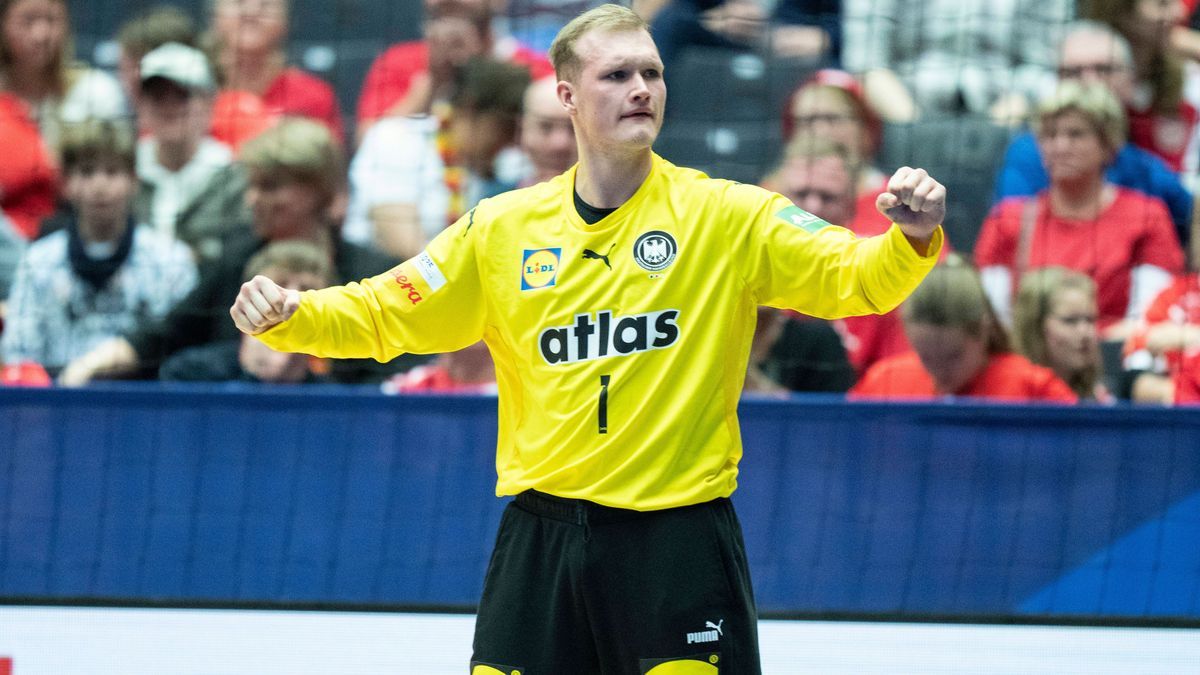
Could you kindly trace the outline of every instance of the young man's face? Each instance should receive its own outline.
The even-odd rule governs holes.
[[[212,97],[200,92],[196,92],[164,78],[154,77],[142,84],[138,101],[140,121],[148,134],[159,142],[169,144],[196,143],[207,134],[212,115]]]
[[[565,92],[560,88],[560,96],[565,96],[573,119],[576,133],[584,147],[619,149],[650,148],[661,127],[666,94],[662,63],[657,49],[649,34],[643,30],[612,32],[596,30],[582,36],[574,46],[583,66],[576,82],[569,84]]]
[[[309,183],[279,174],[257,171],[251,171],[245,197],[246,202],[252,213],[254,231],[260,237],[272,241],[308,237],[322,225],[325,205],[318,189]]]
[[[78,212],[80,221],[84,223],[107,224],[120,224],[125,222],[128,216],[130,202],[136,185],[134,175],[128,167],[115,160],[88,161],[67,172],[65,187],[66,194]]]

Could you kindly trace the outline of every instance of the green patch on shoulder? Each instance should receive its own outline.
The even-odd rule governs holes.
[[[798,207],[793,205],[782,210],[775,215],[777,217],[792,225],[799,227],[811,233],[815,233],[821,229],[831,224],[828,222]]]

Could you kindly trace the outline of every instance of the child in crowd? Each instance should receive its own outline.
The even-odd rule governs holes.
[[[979,397],[1019,402],[1038,401],[1074,403],[1078,397],[1052,370],[1035,364],[1011,350],[1008,335],[988,301],[977,272],[954,256],[932,271],[902,307],[904,325],[914,351],[884,359],[870,369],[850,392],[853,399],[875,399],[928,400],[943,396]]]
[[[64,129],[62,159],[66,193],[76,215],[65,228],[28,245],[13,283],[0,352],[5,363],[36,362],[53,374],[100,343],[163,316],[196,285],[197,274],[190,250],[182,243],[136,223],[131,216],[131,203],[136,186],[132,132],[118,122],[90,121]]]
[[[251,336],[243,335],[238,339],[226,340],[182,350],[165,361],[159,371],[159,379],[173,381],[241,381],[285,384],[328,382],[326,362],[305,355],[276,352]],[[285,288],[301,291],[323,288],[329,285],[333,277],[331,260],[315,244],[298,240],[285,240],[269,244],[252,257],[245,269],[244,277],[247,281],[257,275],[266,276]]]
[[[1036,364],[1049,368],[1071,387],[1081,401],[1111,402],[1112,398],[1102,380],[1102,362],[1097,320],[1096,286],[1091,277],[1056,265],[1028,272],[1022,277],[1014,309],[1014,338],[1017,351]]]

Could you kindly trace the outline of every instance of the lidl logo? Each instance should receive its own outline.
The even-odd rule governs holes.
[[[561,248],[545,248],[533,250],[524,250],[522,267],[521,290],[529,290],[549,287],[555,285],[561,258]]]
[[[829,225],[829,223],[815,215],[793,205],[786,208],[777,213],[776,216],[789,223],[814,234],[819,230]]]

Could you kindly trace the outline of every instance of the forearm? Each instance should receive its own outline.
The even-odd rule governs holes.
[[[142,364],[131,343],[122,337],[116,337],[100,344],[87,353],[70,362],[59,376],[58,381],[60,385],[71,387],[84,385],[94,379],[119,376],[133,372]]]
[[[1200,325],[1192,324],[1180,324],[1164,322],[1153,326],[1148,330],[1146,340],[1146,348],[1153,354],[1158,355],[1168,351],[1177,351],[1200,345]]]
[[[415,256],[422,250],[427,242],[420,223],[418,210],[415,204],[399,203],[395,204],[380,204],[372,207],[369,215],[373,230],[373,237],[376,247],[382,251],[400,260],[406,260]]]

